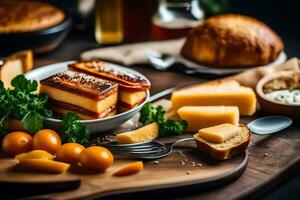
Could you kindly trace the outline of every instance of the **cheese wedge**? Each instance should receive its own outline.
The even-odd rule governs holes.
[[[222,124],[206,128],[200,129],[198,133],[199,133],[199,136],[210,142],[217,143],[222,143],[234,137],[239,133],[241,128],[232,124],[226,123],[224,124]]]
[[[158,137],[159,129],[158,125],[155,122],[150,124],[136,130],[117,134],[116,138],[118,143],[121,144],[129,144],[142,142],[149,141],[153,140]]]
[[[239,112],[238,107],[234,106],[183,106],[185,107],[181,107],[178,111],[180,118],[187,121],[188,125],[187,131],[196,132],[200,129],[225,123],[230,123],[236,125],[240,124],[239,123]]]
[[[245,116],[249,116],[254,114],[256,110],[256,104],[257,100],[254,92],[251,88],[240,86],[238,82],[234,81],[224,81],[211,84],[205,84],[191,87],[177,91],[173,93],[171,99],[172,103],[172,107],[176,110],[183,106],[237,106],[239,109],[241,115]]]

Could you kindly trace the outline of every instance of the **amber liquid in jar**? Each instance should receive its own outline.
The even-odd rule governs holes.
[[[160,0],[158,10],[156,14],[152,18],[152,37],[157,40],[172,39],[186,36],[190,30],[194,27],[199,20],[203,19],[204,14],[199,4],[199,0]]]
[[[152,34],[154,38],[155,39],[159,40],[172,39],[181,37],[185,37],[189,32],[192,29],[193,25],[187,25],[188,23],[183,24],[179,21],[174,22],[169,24],[160,24],[153,21],[152,24]]]
[[[122,42],[123,38],[122,16],[122,0],[97,0],[96,3],[96,8],[95,29],[95,37],[97,42],[101,44],[111,44],[118,43]]]

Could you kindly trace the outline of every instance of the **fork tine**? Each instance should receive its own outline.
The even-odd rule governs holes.
[[[147,141],[145,142],[130,144],[118,144],[117,142],[107,143],[108,144],[104,143],[101,145],[105,146],[109,146],[124,147],[132,147],[137,146],[150,144],[155,142],[149,141]]]
[[[161,149],[161,147],[153,146],[143,146],[145,147],[135,148],[125,148],[111,147],[106,147],[109,149],[114,149],[127,151],[138,150],[152,150]]]
[[[151,148],[135,149],[124,149],[114,148],[110,148],[108,149],[114,152],[160,152],[164,150],[161,148]]]

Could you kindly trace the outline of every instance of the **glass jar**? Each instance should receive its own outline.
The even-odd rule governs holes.
[[[190,29],[195,26],[198,21],[204,18],[204,13],[200,5],[198,0],[159,0],[158,10],[152,19],[152,35],[153,39],[161,40],[166,39],[170,39],[182,37],[186,36]]]
[[[96,0],[96,9],[95,30],[95,35],[96,41],[100,44],[114,44],[122,42],[124,33],[123,34],[122,15],[123,10],[122,7],[122,0]]]

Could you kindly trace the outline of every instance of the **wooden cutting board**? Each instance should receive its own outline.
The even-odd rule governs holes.
[[[18,185],[18,191],[22,189],[26,191],[27,185],[30,188],[40,187],[36,191],[52,192],[43,189],[59,188],[67,190],[76,189],[71,191],[59,192],[43,195],[43,198],[60,199],[66,199],[92,197],[101,197],[123,193],[150,190],[178,187],[192,185],[196,184],[203,187],[227,183],[240,176],[246,168],[248,159],[248,153],[237,156],[227,161],[217,161],[204,154],[197,149],[194,141],[191,141],[179,144],[174,153],[167,157],[156,161],[144,161],[145,169],[141,172],[134,175],[123,177],[115,177],[111,174],[121,166],[132,161],[126,160],[116,160],[112,167],[108,169],[106,173],[99,174],[83,173],[79,173],[74,169],[62,175],[57,175],[29,172],[17,166],[17,161],[12,159],[2,158],[0,161],[0,186],[5,184],[7,195],[15,195],[14,190]],[[192,134],[186,134],[176,137],[165,138],[160,141],[167,142],[175,141],[181,138],[192,137]],[[123,125],[120,129],[129,129],[135,124],[138,116]],[[167,100],[158,102],[168,109],[169,105]]]

